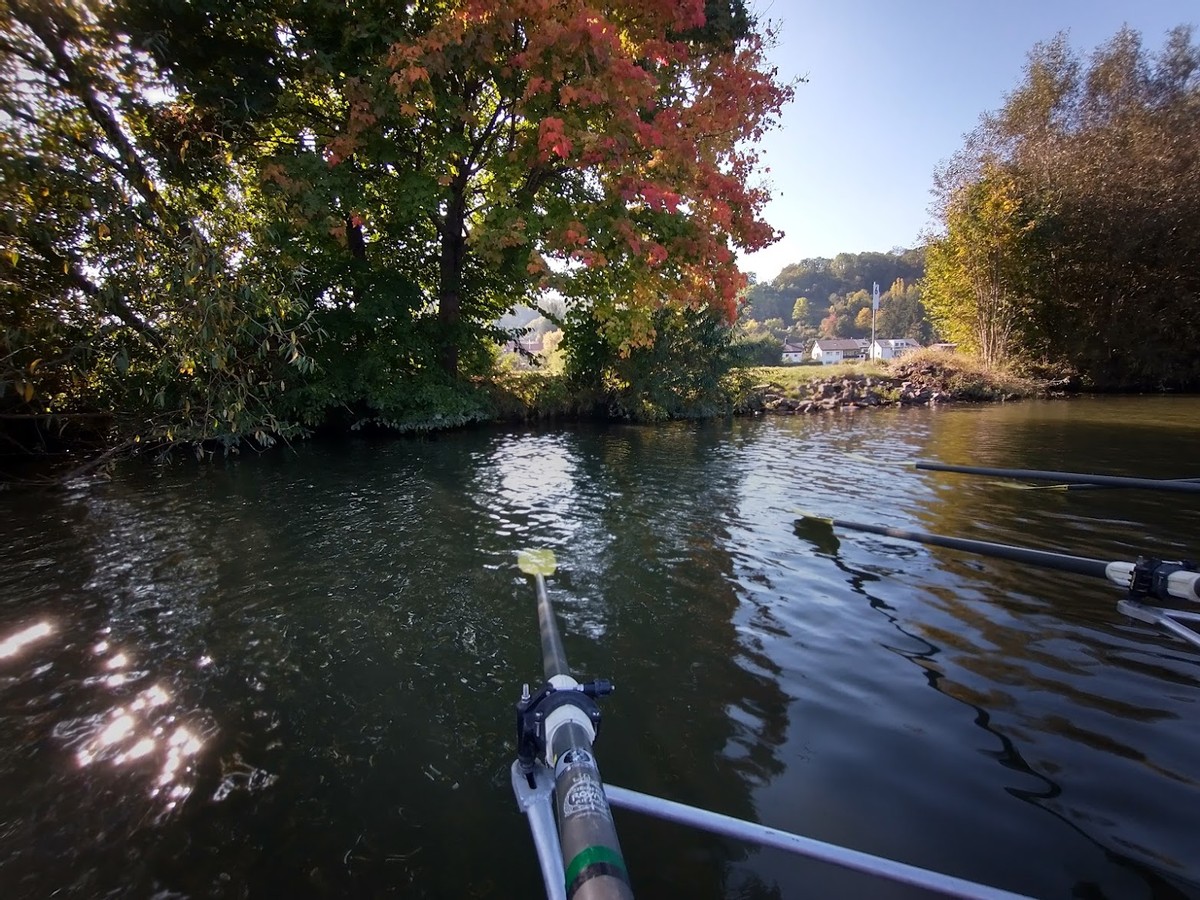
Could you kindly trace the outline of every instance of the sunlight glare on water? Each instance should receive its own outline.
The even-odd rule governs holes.
[[[54,628],[47,622],[40,622],[8,636],[0,641],[0,659],[16,656],[24,647],[52,634]]]

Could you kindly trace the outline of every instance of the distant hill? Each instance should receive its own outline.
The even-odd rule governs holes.
[[[525,306],[518,306],[496,321],[501,328],[510,329],[523,328],[543,315],[541,310]],[[561,298],[552,296],[541,300],[542,309],[549,311],[556,315],[562,315],[564,311],[564,304]]]
[[[497,321],[498,326],[507,329],[514,329],[523,327],[533,320],[541,315],[540,311],[524,306],[518,306]]]
[[[774,280],[757,284],[750,288],[743,316],[761,321],[778,317],[788,324],[793,324],[793,311],[797,298],[808,298],[809,318],[814,325],[825,317],[834,303],[859,291],[871,292],[872,284],[878,282],[881,291],[887,291],[898,278],[912,285],[924,275],[924,249],[908,249],[889,252],[840,253],[832,259],[819,257],[801,260],[784,268]]]

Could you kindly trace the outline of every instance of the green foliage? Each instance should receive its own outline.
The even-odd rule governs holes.
[[[733,343],[734,357],[734,364],[741,367],[764,366],[770,366],[777,365],[780,361],[783,348],[783,341],[767,336],[749,339],[738,339]]]
[[[1027,261],[1032,255],[1031,234],[1037,224],[1028,212],[1015,181],[1004,172],[988,167],[979,180],[963,186],[947,206],[947,234],[929,244],[925,304],[943,336],[980,355],[985,365],[1002,365],[1009,358],[1024,300]]]
[[[99,2],[62,7],[30,2],[11,2],[0,49],[0,407],[10,417],[50,415],[65,420],[108,409],[111,440],[151,443],[219,441],[227,446],[249,437],[262,444],[297,431],[277,414],[277,402],[289,382],[313,369],[305,348],[313,332],[296,279],[243,252],[261,233],[255,198],[240,169],[229,162],[218,136],[205,135],[188,164],[189,143],[164,144],[160,118],[171,105],[156,107],[147,98],[163,88],[161,73],[126,44],[112,39],[109,7]]]
[[[876,333],[889,337],[909,337],[927,342],[933,331],[925,317],[917,285],[924,272],[924,251],[919,249],[881,253],[839,254],[832,259],[813,258],[785,267],[773,281],[754,285],[748,290],[743,315],[759,320],[778,317],[793,325],[792,331],[798,338],[810,340],[816,337],[865,337],[870,335],[869,317],[865,325],[859,319],[862,309],[870,310],[870,290],[873,283],[893,286],[882,293]]]
[[[749,318],[741,317],[735,327],[732,338],[733,364],[739,366],[777,365],[781,358],[786,331],[781,319],[773,319],[762,322]]]
[[[1174,29],[1156,54],[1144,50],[1140,35],[1126,27],[1084,61],[1061,36],[1032,50],[1023,80],[998,112],[987,117],[963,150],[938,176],[945,235],[931,247],[929,297],[946,329],[983,348],[990,340],[1028,365],[1058,371],[1075,369],[1097,386],[1151,388],[1200,386],[1200,319],[1194,311],[1200,293],[1200,65],[1200,51],[1189,28]],[[989,337],[964,323],[985,321],[971,306],[987,296],[1003,299],[997,319],[1000,336]]]
[[[764,40],[741,0],[706,0],[706,20],[671,3],[614,5],[584,16],[568,3],[480,4],[464,16],[446,4],[177,0],[4,0],[0,26],[0,409],[5,421],[87,421],[110,442],[233,446],[245,439],[263,444],[323,427],[433,428],[493,416],[496,395],[478,386],[498,366],[496,348],[509,335],[495,323],[507,309],[557,288],[587,311],[592,338],[579,334],[545,357],[556,372],[572,347],[582,354],[568,363],[576,383],[602,386],[621,415],[691,414],[703,406],[704,365],[723,366],[729,331],[721,325],[742,282],[732,251],[765,246],[775,235],[759,215],[769,196],[746,182],[758,163],[748,146],[770,126],[790,92],[763,63]],[[674,363],[704,359],[673,381],[641,368],[645,360]]]
[[[567,375],[575,389],[598,396],[611,416],[643,422],[711,416],[730,412],[730,399],[722,386],[722,378],[737,361],[730,327],[714,312],[706,310],[663,308],[653,314],[654,336],[649,344],[623,352],[615,342],[606,339],[590,311],[575,308],[568,313],[563,341],[569,349]]]
[[[805,297],[798,298],[793,306],[791,321],[798,325],[812,325],[811,319],[813,311],[809,299]]]
[[[499,420],[521,422],[586,418],[592,416],[598,407],[604,407],[599,394],[582,387],[562,373],[553,374],[538,370],[497,371],[484,385],[494,417]]]
[[[909,338],[925,345],[933,340],[933,327],[922,299],[923,292],[920,283],[909,284],[898,278],[881,297],[880,308],[877,315],[876,332],[878,336],[889,338]]]

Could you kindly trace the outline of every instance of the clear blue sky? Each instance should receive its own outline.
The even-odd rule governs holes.
[[[841,0],[748,0],[758,19],[778,22],[781,36],[770,57],[783,78],[808,77],[783,115],[782,128],[769,135],[762,145],[774,198],[767,211],[768,221],[787,235],[772,247],[741,259],[742,268],[764,280],[772,280],[785,265],[809,257],[915,246],[928,223],[932,175],[937,165],[961,147],[964,134],[973,129],[984,112],[996,109],[1020,80],[1029,49],[1065,29],[1073,46],[1087,54],[1126,24],[1142,32],[1145,47],[1157,51],[1170,27],[1192,23],[1200,36],[1200,4],[1195,0]]]

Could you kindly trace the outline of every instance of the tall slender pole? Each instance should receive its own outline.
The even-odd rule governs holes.
[[[876,334],[876,315],[879,304],[879,284],[873,282],[872,299],[872,321],[871,342],[868,348],[868,362],[874,358]],[[879,357],[882,358],[882,353]]]

